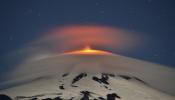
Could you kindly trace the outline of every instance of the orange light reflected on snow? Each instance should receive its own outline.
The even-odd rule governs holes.
[[[67,52],[64,54],[85,54],[88,55],[86,54],[93,55],[111,55],[112,53],[105,51],[93,49],[89,46],[86,46],[85,48],[78,50]]]

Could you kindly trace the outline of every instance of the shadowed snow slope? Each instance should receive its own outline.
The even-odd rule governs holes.
[[[8,80],[0,83],[0,94],[5,94],[9,96],[18,100],[27,100],[31,99],[34,100],[39,99],[37,100],[43,99],[50,98],[54,100],[60,100],[64,99],[69,100],[105,100],[163,100],[175,100],[174,96],[169,95],[164,92],[175,94],[175,90],[173,85],[175,84],[175,73],[174,69],[173,69],[155,64],[126,57],[117,55],[92,55],[62,54],[64,55],[51,56],[46,58],[35,60],[31,60],[27,61],[20,65],[12,72],[8,76]]]

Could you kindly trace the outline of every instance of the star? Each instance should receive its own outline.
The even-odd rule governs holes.
[[[98,13],[104,14],[105,13],[104,10],[102,10]]]
[[[9,40],[12,41],[13,40],[13,36],[11,36],[13,35],[9,36]]]
[[[100,4],[97,2],[94,4],[97,6]]]
[[[33,13],[33,9],[30,9],[26,12],[30,13]]]
[[[157,54],[152,55],[155,57],[160,56]]]
[[[133,8],[129,8],[129,12],[130,14],[134,14],[135,13],[135,9]]]
[[[151,3],[153,1],[151,0],[147,0],[148,3]]]
[[[42,15],[40,14],[39,12],[37,15],[38,17]]]

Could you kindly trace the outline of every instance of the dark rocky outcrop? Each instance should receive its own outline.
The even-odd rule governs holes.
[[[58,96],[59,97],[57,97],[52,100],[64,100]]]
[[[41,99],[44,100],[53,100],[50,98],[44,98],[46,99]],[[36,100],[37,100],[37,99],[36,98]]]
[[[79,86],[73,85],[70,86],[73,87],[77,87]]]
[[[89,100],[90,92],[86,91],[81,91],[80,93],[84,94],[83,95],[83,97],[79,100]]]
[[[92,78],[93,80],[99,82],[100,84],[103,83],[108,85],[109,84],[108,79],[109,79],[108,75],[104,74],[103,75],[102,73],[101,78],[99,78],[95,76]]]
[[[69,75],[70,74],[66,73],[61,76],[64,77],[65,77]]]
[[[78,81],[84,77],[88,76],[87,75],[86,73],[82,73],[80,74],[73,79],[72,84],[76,83]]]
[[[62,90],[66,89],[64,87],[64,84],[63,84],[58,87]]]
[[[115,75],[110,73],[103,73],[101,74],[105,75],[112,77],[115,77]]]
[[[38,98],[31,98],[33,99],[29,99],[32,100],[38,100]]]
[[[129,80],[133,79],[145,84],[147,84],[147,83],[140,79],[134,76],[122,75],[117,75],[120,77],[124,79]]]
[[[98,97],[99,100],[106,100],[102,97]]]
[[[120,98],[118,99],[122,98],[115,93],[111,93],[113,94],[107,94],[107,100],[115,100],[115,98]]]
[[[130,80],[132,77],[125,75],[117,75],[120,77],[127,80]]]
[[[12,100],[11,97],[8,96],[4,94],[0,94],[0,100]]]

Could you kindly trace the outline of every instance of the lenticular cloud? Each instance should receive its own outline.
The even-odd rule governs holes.
[[[45,32],[46,34],[30,42],[20,49],[17,50],[12,53],[9,58],[16,58],[11,60],[16,60],[17,58],[15,57],[19,57],[19,63],[23,60],[34,59],[32,60],[44,58],[50,55],[60,54],[68,51],[80,49],[85,47],[86,46],[90,46],[94,48],[95,49],[101,48],[105,48],[105,50],[112,49],[112,50],[119,49],[128,50],[139,45],[139,39],[140,37],[135,35],[130,32],[112,27],[96,25],[70,25],[66,26],[63,26],[57,27],[49,31]]]

